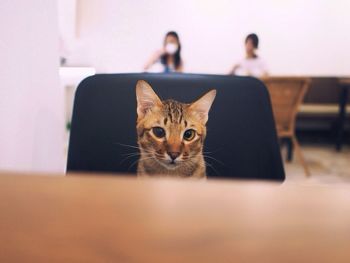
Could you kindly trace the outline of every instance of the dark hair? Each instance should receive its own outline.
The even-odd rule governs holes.
[[[181,49],[181,45],[178,34],[174,31],[169,31],[166,35],[164,39],[164,44],[168,36],[171,36],[175,37],[178,43],[178,49],[174,55],[174,61],[175,69],[178,69],[181,65],[181,53],[180,55]],[[161,57],[161,62],[163,65],[167,65],[167,62],[169,54],[163,54]]]
[[[252,41],[254,48],[256,48],[257,49],[259,44],[259,40],[258,36],[254,33],[250,34],[246,37],[245,42],[246,44],[249,39]]]

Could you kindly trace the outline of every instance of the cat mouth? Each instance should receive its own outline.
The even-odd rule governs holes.
[[[168,161],[166,164],[167,169],[171,169],[169,170],[175,169],[179,166],[179,162],[175,161]]]
[[[178,167],[180,162],[177,160],[168,160],[160,159],[156,159],[161,165],[168,169],[174,169]]]
[[[171,161],[167,161],[165,162],[166,166],[172,169],[178,166],[179,165],[179,161],[173,160],[169,160]]]

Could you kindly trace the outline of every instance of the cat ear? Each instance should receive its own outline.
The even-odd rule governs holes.
[[[152,88],[147,82],[143,80],[139,80],[136,85],[137,108],[137,113],[139,118],[143,118],[146,113],[149,110],[156,105],[161,105],[162,103],[161,101]]]
[[[212,104],[215,98],[216,94],[216,90],[211,90],[205,94],[196,101],[194,102],[190,105],[190,109],[197,114],[197,115],[203,123],[205,125],[208,119],[208,114]]]

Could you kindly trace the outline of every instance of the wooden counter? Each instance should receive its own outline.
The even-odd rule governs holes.
[[[350,186],[338,187],[283,185],[259,182],[221,181],[183,181],[164,179],[139,180],[135,178],[95,176],[70,176],[66,177],[48,176],[12,175],[1,174],[0,179],[0,262],[202,262],[350,262]]]

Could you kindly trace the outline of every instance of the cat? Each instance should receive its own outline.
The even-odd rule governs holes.
[[[136,85],[137,111],[137,125],[136,125],[140,155],[138,162],[137,173],[139,177],[144,176],[163,176],[199,178],[206,178],[206,167],[203,155],[203,146],[206,135],[206,125],[208,118],[208,114],[216,95],[216,90],[211,90],[205,94],[196,101],[190,104],[181,103],[174,100],[168,100],[162,101],[147,82],[143,80],[139,80]]]

